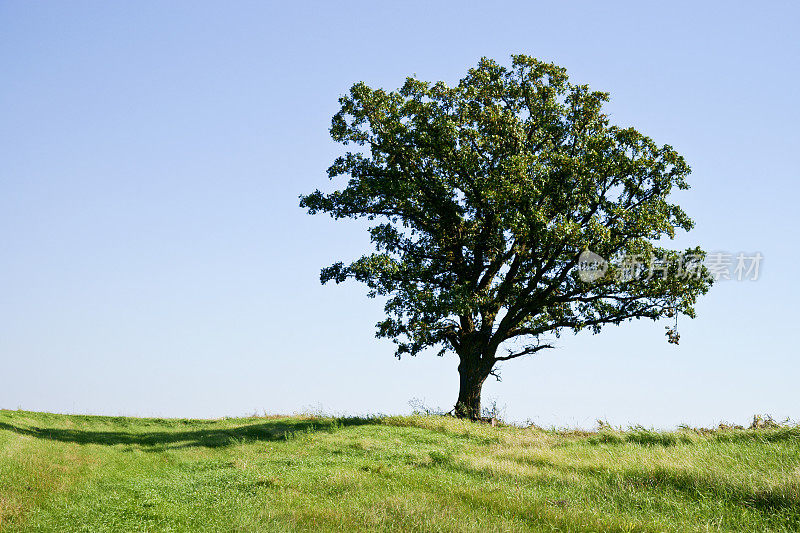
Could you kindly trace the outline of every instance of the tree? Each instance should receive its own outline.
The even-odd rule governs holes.
[[[394,339],[397,357],[437,346],[440,356],[450,349],[459,356],[460,387],[455,412],[458,417],[480,418],[480,391],[487,377],[496,374],[496,364],[552,347],[551,339],[566,330],[599,332],[603,326],[641,318],[684,315],[694,317],[696,298],[708,290],[713,280],[701,262],[705,252],[696,247],[682,253],[657,246],[658,240],[694,226],[682,208],[667,201],[672,188],[687,189],[688,164],[670,145],[660,146],[634,129],[611,125],[602,108],[610,95],[569,83],[565,68],[517,54],[508,68],[484,57],[455,87],[408,78],[399,91],[384,91],[357,82],[340,100],[341,108],[333,118],[330,133],[335,141],[356,147],[336,159],[328,170],[329,177],[350,176],[344,189],[301,196],[300,204],[311,214],[325,212],[336,218],[367,218],[375,251],[347,265],[340,262],[321,270],[321,283],[353,278],[369,286],[369,297],[386,296],[386,319],[377,324],[377,336]],[[607,259],[595,276],[582,276],[581,256]],[[670,340],[677,343],[677,332],[669,329]]]

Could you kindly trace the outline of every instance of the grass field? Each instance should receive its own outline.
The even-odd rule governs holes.
[[[800,531],[800,428],[661,432],[643,430],[587,432],[546,431],[534,428],[496,427],[441,417],[324,418],[308,416],[206,420],[151,419],[59,415],[18,411],[0,411],[0,531],[273,531],[300,530],[475,531],[698,531],[703,530]]]

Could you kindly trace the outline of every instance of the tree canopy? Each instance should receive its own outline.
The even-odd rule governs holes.
[[[552,339],[565,330],[598,332],[606,325],[634,319],[695,314],[696,299],[708,290],[713,280],[701,263],[704,253],[699,247],[681,251],[660,247],[659,242],[693,226],[691,218],[668,198],[673,189],[688,189],[689,164],[669,145],[659,145],[633,128],[612,125],[603,110],[609,94],[571,83],[564,68],[523,55],[514,55],[509,68],[484,57],[455,87],[408,78],[398,91],[377,90],[358,82],[340,100],[341,108],[333,118],[330,130],[333,140],[351,147],[328,168],[329,178],[347,177],[347,185],[330,193],[316,191],[300,198],[309,213],[325,212],[336,218],[365,218],[373,222],[369,230],[375,251],[347,264],[339,262],[321,270],[322,283],[353,278],[368,285],[370,296],[386,296],[386,318],[377,324],[377,335],[395,340],[398,357],[436,346],[441,354],[451,349],[459,355],[460,391],[455,413],[474,418],[480,416],[480,388],[499,363],[552,347]],[[580,260],[588,251],[608,261],[603,275],[588,281],[581,275]]]

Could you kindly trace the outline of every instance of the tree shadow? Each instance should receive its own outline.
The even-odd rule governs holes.
[[[87,429],[72,429],[16,425],[12,423],[0,422],[0,430],[6,430],[41,439],[82,444],[115,445],[134,445],[160,448],[205,447],[212,448],[252,441],[273,441],[284,440],[298,434],[317,432],[332,432],[341,427],[356,426],[374,423],[370,418],[352,418],[322,419],[279,419],[225,428],[214,427],[192,430],[181,430],[131,431],[126,428],[99,431]]]

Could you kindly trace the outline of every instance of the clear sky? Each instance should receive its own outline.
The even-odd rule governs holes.
[[[502,366],[503,381],[484,387],[484,404],[495,401],[509,419],[561,426],[592,426],[596,419],[661,427],[685,424],[746,423],[754,412],[800,419],[800,363],[797,346],[800,251],[797,233],[800,54],[800,10],[796,3],[508,2],[315,2],[5,2],[0,8],[0,408],[100,414],[209,417],[316,410],[338,413],[405,413],[412,397],[449,410],[457,393],[456,357],[428,355],[396,361],[391,342],[373,337],[383,307],[356,284],[319,286],[319,269],[335,261],[355,258],[369,247],[362,224],[308,216],[298,206],[298,195],[328,185],[325,170],[340,149],[326,132],[338,98],[356,81],[396,89],[407,75],[454,84],[483,55],[507,63],[511,53],[524,53],[565,66],[574,80],[611,93],[610,117],[676,148],[692,165],[691,189],[674,197],[696,221],[696,230],[679,238],[676,246],[699,244],[708,250],[763,254],[758,281],[722,281],[698,304],[698,319],[680,321],[681,345],[667,344],[662,323],[636,322],[597,335],[563,336],[556,349]]]

